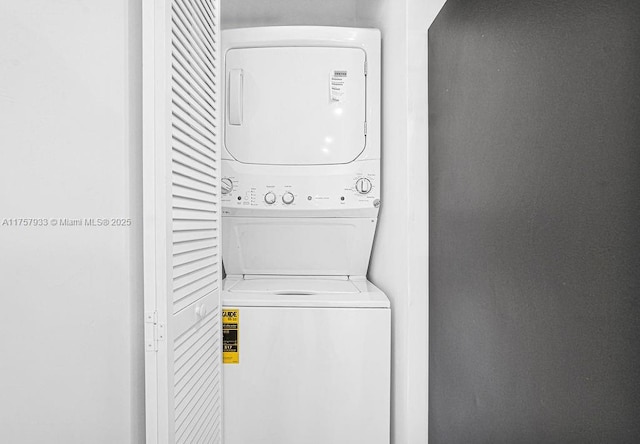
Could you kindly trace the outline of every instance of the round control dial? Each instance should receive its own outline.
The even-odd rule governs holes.
[[[223,178],[221,181],[221,186],[222,194],[225,195],[230,194],[233,190],[233,182],[231,179],[227,178]]]
[[[282,200],[285,204],[289,205],[293,203],[295,198],[293,194],[291,192],[287,192],[282,196]]]
[[[272,192],[268,192],[264,197],[265,202],[270,205],[274,204],[276,201],[276,195]]]
[[[356,185],[356,190],[361,194],[368,194],[372,189],[372,185],[369,179],[365,178],[361,178],[357,180]]]

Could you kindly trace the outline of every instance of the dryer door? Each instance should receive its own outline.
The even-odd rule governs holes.
[[[226,54],[226,96],[225,146],[230,155],[240,162],[255,164],[282,165],[312,165],[349,163],[357,158],[365,148],[366,95],[365,52],[357,48],[315,47],[267,47],[231,49]]]

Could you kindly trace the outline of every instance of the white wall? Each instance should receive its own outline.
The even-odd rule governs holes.
[[[408,331],[407,335],[407,404],[408,408],[406,426],[408,443],[426,443],[428,439],[428,362],[429,354],[428,247],[428,96],[428,45],[427,34],[428,28],[439,12],[446,0],[407,0],[407,98],[407,144],[409,148],[407,154],[408,175],[407,192],[411,201],[407,209],[409,243],[407,247],[409,283],[407,306]]]
[[[409,190],[409,152],[407,128],[408,110],[407,83],[408,76],[407,67],[407,1],[388,0],[372,3],[366,0],[359,0],[359,12],[373,25],[381,29],[383,37],[382,162],[382,202],[377,232],[369,270],[369,278],[389,296],[392,304],[392,443],[397,444],[422,443],[427,438],[410,437],[408,426],[411,415],[421,416],[415,408],[409,404],[409,375],[411,360],[419,357],[412,356],[409,350],[409,307],[412,300],[426,299],[426,289],[415,285],[416,278],[409,266],[409,248],[413,241],[415,249],[426,248],[424,236],[411,239],[409,216],[411,203],[421,204]]]
[[[427,30],[446,0],[406,0],[402,2],[391,0],[374,2],[359,0],[360,12],[383,31],[383,202],[378,231],[368,276],[390,296],[393,306],[393,435],[393,444],[427,443],[428,439],[428,159]]]
[[[140,2],[121,0],[25,0],[0,2],[0,291],[0,443],[116,443],[143,442],[144,422],[141,261]],[[1,227],[2,218],[133,217],[133,228],[42,227]]]

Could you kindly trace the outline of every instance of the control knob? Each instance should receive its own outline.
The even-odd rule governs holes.
[[[272,192],[268,192],[264,197],[265,202],[270,205],[274,204],[276,201],[276,195]]]
[[[282,201],[287,205],[289,205],[293,203],[295,198],[293,194],[290,192],[286,192],[282,197]]]
[[[230,194],[233,190],[233,182],[231,179],[227,178],[223,178],[221,181],[221,186],[222,194],[225,195]]]
[[[365,178],[361,178],[357,180],[356,185],[356,190],[361,194],[367,194],[371,191],[372,187],[372,185],[369,179]]]

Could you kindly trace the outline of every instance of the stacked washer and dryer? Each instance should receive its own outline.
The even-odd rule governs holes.
[[[388,444],[390,416],[390,304],[388,298],[366,278],[380,204],[380,90],[381,40],[379,30],[324,27],[274,27],[226,30],[222,35],[225,108],[223,161],[223,262],[227,276],[223,284],[223,311],[236,317],[225,326],[225,351],[233,354],[224,367],[224,430],[225,444]]]

